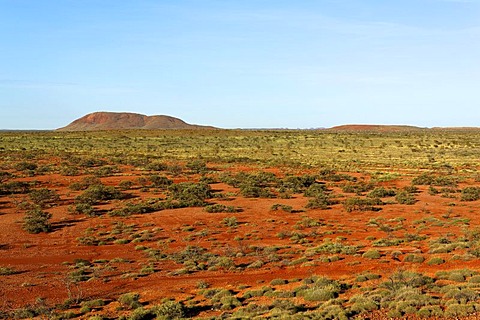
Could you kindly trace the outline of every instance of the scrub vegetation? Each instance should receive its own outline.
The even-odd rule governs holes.
[[[124,131],[94,132],[0,132],[0,296],[0,319],[177,319],[190,318],[213,319],[320,319],[461,318],[480,316],[480,273],[477,266],[480,253],[480,223],[477,216],[480,197],[480,178],[478,159],[480,132],[472,130],[418,130],[401,132],[265,131],[214,130]]]

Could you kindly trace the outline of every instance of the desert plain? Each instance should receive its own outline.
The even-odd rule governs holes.
[[[89,132],[0,132],[0,319],[180,319],[184,318],[213,319],[475,319],[480,316],[480,222],[478,218],[480,195],[480,131],[471,129],[370,128],[344,127],[340,130],[116,130]]]

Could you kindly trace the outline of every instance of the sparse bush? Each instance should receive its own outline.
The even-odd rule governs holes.
[[[69,188],[75,191],[86,190],[88,187],[96,185],[100,185],[102,184],[99,178],[97,177],[92,176],[88,176],[83,178],[78,182],[77,182],[70,184]]]
[[[367,197],[372,198],[378,198],[391,197],[396,195],[396,191],[393,189],[387,189],[383,187],[378,187],[376,188],[367,194]]]
[[[29,194],[29,196],[32,202],[44,208],[47,204],[52,203],[59,200],[60,198],[56,191],[45,188],[40,189],[32,190]]]
[[[396,200],[399,204],[412,205],[416,203],[416,200],[414,196],[410,193],[406,191],[400,191],[396,196],[395,198]]]
[[[212,193],[211,188],[208,184],[200,183],[183,182],[183,183],[174,184],[168,187],[169,192],[172,199],[179,201],[180,205],[188,207],[203,206],[205,205],[205,200],[212,198]]]
[[[281,210],[285,212],[291,213],[293,209],[291,206],[282,204],[273,204],[271,208],[272,211],[276,211],[280,209]]]
[[[152,186],[156,188],[166,188],[174,183],[173,182],[173,181],[164,176],[155,175],[151,175],[150,177],[149,175],[149,179],[152,183]]]
[[[118,298],[118,301],[124,308],[129,309],[136,309],[141,307],[142,305],[139,300],[141,296],[137,293],[125,293]]]
[[[18,271],[12,268],[8,267],[0,267],[0,276],[12,275],[18,273]]]
[[[461,192],[461,200],[464,201],[475,201],[480,199],[480,187],[475,187],[468,187],[464,188]]]
[[[14,165],[15,170],[20,171],[33,171],[37,169],[38,167],[37,163],[36,165],[35,163],[22,161],[23,162],[19,162]]]
[[[381,205],[383,205],[383,202],[378,198],[366,198],[352,197],[345,200],[343,205],[345,209],[347,212],[358,211],[378,211],[382,209],[376,206]]]
[[[427,263],[429,265],[437,265],[445,263],[445,260],[439,257],[433,257],[435,258],[431,258]]]
[[[234,213],[239,211],[234,207],[232,206],[227,206],[222,204],[212,204],[214,205],[209,205],[205,206],[204,210],[209,213]]]
[[[102,201],[117,199],[122,199],[126,196],[118,190],[112,186],[106,186],[101,184],[99,185],[92,185],[87,188],[83,193],[76,198],[77,203],[86,203],[92,205]]]
[[[23,229],[30,233],[35,234],[42,232],[47,232],[51,231],[52,225],[51,227],[50,219],[52,216],[52,214],[43,211],[39,208],[35,208],[26,212],[25,216],[23,220]]]
[[[185,308],[182,303],[174,301],[167,301],[160,305],[154,307],[153,310],[157,317],[157,319],[179,319],[184,317],[185,315]]]
[[[236,217],[227,217],[222,220],[222,221],[224,225],[230,227],[234,228],[238,226],[238,221]]]
[[[84,214],[87,216],[91,216],[89,217],[95,216],[95,210],[93,206],[91,204],[87,203],[77,203],[73,208],[73,213],[78,214]]]
[[[372,190],[374,188],[374,184],[372,183],[359,182],[355,183],[351,183],[347,182],[342,188],[342,191],[348,193],[354,193],[358,195],[360,195],[365,192]]]
[[[184,166],[192,172],[195,173],[204,173],[208,170],[206,162],[202,160],[194,160],[190,161]]]
[[[403,262],[421,263],[425,261],[425,259],[422,255],[414,254],[407,254],[403,260]]]
[[[379,259],[381,257],[381,253],[380,255],[379,251],[375,250],[371,249],[373,250],[369,250],[364,253],[363,253],[362,257],[364,258],[373,259]]]

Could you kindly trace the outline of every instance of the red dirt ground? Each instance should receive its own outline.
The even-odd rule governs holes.
[[[173,209],[121,218],[104,215],[94,218],[70,214],[68,208],[80,192],[71,190],[67,187],[85,176],[70,177],[54,174],[17,179],[17,181],[38,181],[38,187],[54,189],[60,196],[61,202],[45,210],[53,214],[54,229],[51,233],[29,234],[22,230],[23,211],[16,206],[25,199],[25,194],[0,197],[0,266],[13,268],[18,274],[0,276],[0,309],[9,310],[35,304],[39,296],[51,304],[60,304],[69,297],[67,276],[73,269],[64,263],[78,259],[93,260],[122,258],[131,262],[110,263],[98,269],[98,276],[77,286],[70,286],[71,294],[87,299],[99,298],[115,300],[125,292],[139,292],[144,302],[157,303],[164,298],[184,299],[197,294],[197,285],[201,280],[209,283],[211,287],[236,288],[240,285],[256,288],[268,284],[274,279],[303,279],[314,274],[351,282],[357,274],[367,271],[382,274],[386,277],[398,269],[412,270],[432,275],[437,271],[463,268],[478,269],[478,260],[457,262],[450,259],[452,254],[436,254],[431,256],[444,257],[447,262],[439,266],[401,262],[406,253],[422,252],[428,258],[428,240],[403,244],[399,247],[383,247],[377,248],[383,255],[381,259],[371,260],[357,256],[345,256],[341,261],[290,266],[280,261],[267,263],[261,269],[217,270],[175,275],[171,272],[183,267],[170,260],[155,262],[155,273],[144,276],[134,275],[150,261],[141,250],[136,250],[136,246],[141,245],[173,252],[183,250],[188,245],[200,246],[218,254],[246,251],[247,255],[234,258],[236,264],[248,263],[265,258],[260,251],[257,256],[252,253],[252,246],[261,248],[277,245],[290,247],[279,251],[289,256],[289,261],[302,257],[307,247],[278,237],[278,233],[287,231],[316,232],[321,235],[311,240],[314,248],[326,238],[344,237],[343,243],[365,246],[360,253],[370,249],[371,243],[366,237],[377,239],[421,233],[432,239],[444,236],[447,232],[460,235],[463,225],[436,226],[426,221],[424,229],[413,222],[426,218],[435,218],[445,222],[456,217],[471,218],[470,228],[478,227],[477,213],[478,203],[461,203],[457,200],[428,195],[425,187],[419,187],[418,202],[413,205],[388,204],[379,212],[357,212],[347,213],[340,203],[327,210],[305,210],[308,199],[297,193],[290,199],[249,199],[236,195],[230,200],[210,200],[214,202],[242,208],[240,213],[207,213],[201,208]],[[153,238],[144,242],[92,246],[82,245],[77,239],[89,228],[96,229],[92,232],[111,231],[114,221],[122,221],[125,225],[136,224],[136,231],[153,230]],[[387,233],[367,224],[370,220],[379,217],[393,226],[392,218],[404,217],[402,230]],[[125,166],[121,174],[101,179],[104,184],[117,186],[121,180],[133,180],[146,173]],[[162,196],[162,192],[151,189],[146,193],[135,186],[129,192],[139,199],[157,198]],[[322,226],[296,230],[295,225],[305,216],[324,222]],[[277,203],[288,205],[304,212],[292,213],[271,210],[272,205]],[[237,189],[223,183],[211,184],[213,189],[225,193],[238,193]],[[411,183],[407,177],[380,184],[400,188]],[[235,216],[240,224],[236,229],[222,225],[222,218]],[[122,206],[123,201],[115,200],[96,207],[105,210]],[[231,167],[230,171],[256,171],[257,169],[246,167]],[[115,302],[103,312],[115,314]],[[173,179],[177,182],[198,178],[185,176]],[[400,258],[393,258],[390,251],[401,251]],[[215,315],[217,311],[203,312],[200,316]],[[193,235],[207,229],[208,236]],[[276,175],[281,175],[282,169],[271,169]],[[341,190],[335,186],[334,191],[341,194]],[[467,180],[463,185],[473,183]],[[453,201],[459,205],[450,206]],[[130,278],[124,274],[134,274]]]

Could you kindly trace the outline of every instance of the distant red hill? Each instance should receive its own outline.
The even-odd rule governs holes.
[[[343,131],[343,132],[347,131],[358,132],[358,131],[363,132],[363,131],[368,132],[400,132],[415,131],[424,130],[428,129],[414,126],[402,125],[379,125],[357,124],[351,124],[347,125],[342,125],[333,127],[325,130],[332,131]]]
[[[136,113],[118,112],[97,112],[88,114],[76,120],[64,127],[57,129],[59,131],[85,131],[108,130],[137,129],[212,129],[215,127],[189,124],[180,119],[171,116],[161,115],[148,116]]]

